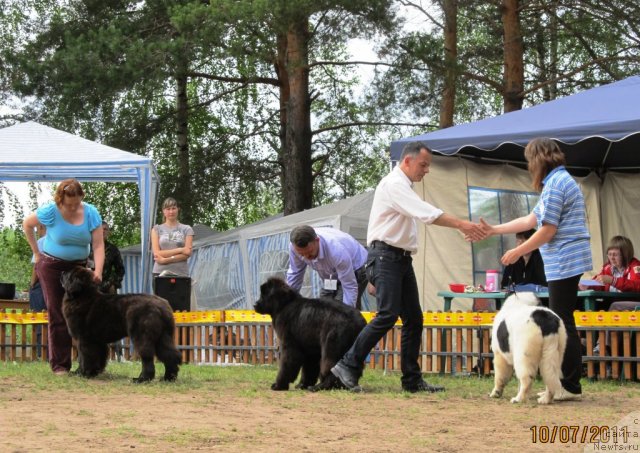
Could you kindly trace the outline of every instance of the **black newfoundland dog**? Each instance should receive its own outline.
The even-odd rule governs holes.
[[[271,278],[260,287],[260,298],[254,306],[256,312],[270,315],[279,341],[280,355],[279,371],[275,383],[271,385],[271,390],[288,390],[289,384],[293,383],[302,367],[301,379],[297,387],[314,391],[344,387],[333,375],[330,370],[350,347],[359,333],[367,323],[358,310],[336,301],[320,299],[307,299],[291,288],[280,278]],[[316,385],[319,376],[320,382]]]
[[[66,291],[63,301],[63,312],[70,334],[77,342],[79,366],[76,373],[86,377],[93,377],[104,371],[108,356],[108,344],[129,336],[142,362],[142,372],[133,382],[145,382],[155,378],[154,354],[165,366],[164,380],[173,381],[177,378],[181,357],[173,341],[175,323],[172,309],[166,300],[157,296],[144,294],[109,295],[101,293],[93,279],[93,272],[87,268],[78,267],[62,274],[62,285]]]

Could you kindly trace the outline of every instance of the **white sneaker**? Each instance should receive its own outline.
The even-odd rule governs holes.
[[[558,394],[554,395],[554,401],[577,401],[582,399],[582,393],[578,394],[570,392],[563,388],[562,388]]]

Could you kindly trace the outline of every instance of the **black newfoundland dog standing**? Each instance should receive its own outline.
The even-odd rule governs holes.
[[[358,334],[367,323],[358,310],[336,301],[320,299],[307,299],[291,288],[280,278],[271,278],[260,287],[260,298],[254,306],[256,312],[270,315],[279,341],[280,355],[279,371],[275,383],[271,385],[272,390],[288,390],[289,384],[293,383],[302,367],[301,379],[297,387],[314,391],[335,388],[342,388],[342,384],[334,377],[330,370],[351,346]],[[319,376],[320,382],[316,385]]]
[[[166,300],[157,296],[144,294],[109,295],[101,293],[93,279],[93,272],[87,268],[78,267],[63,274],[62,284],[66,292],[63,301],[63,312],[70,334],[77,342],[79,367],[75,372],[86,377],[93,377],[104,371],[108,356],[108,344],[129,336],[142,362],[142,372],[133,382],[144,382],[155,378],[154,354],[165,366],[164,380],[173,381],[177,378],[181,357],[173,341],[175,322],[172,309]]]

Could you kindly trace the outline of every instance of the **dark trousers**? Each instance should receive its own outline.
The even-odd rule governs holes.
[[[376,295],[378,307],[377,315],[361,332],[352,346],[342,359],[343,365],[356,369],[360,365],[378,342],[394,326],[399,316],[403,323],[401,337],[401,358],[402,382],[403,386],[411,386],[417,384],[422,378],[418,360],[423,328],[423,314],[419,299],[418,288],[411,257],[392,250],[380,248],[370,248],[366,269],[367,278],[376,288]]]
[[[48,330],[49,358],[50,365],[53,371],[69,371],[71,367],[71,353],[72,341],[62,311],[62,302],[64,295],[64,290],[61,284],[61,273],[71,270],[81,263],[60,260],[41,254],[36,266],[36,272],[42,288],[47,308],[49,326]]]
[[[364,266],[363,266],[355,271],[355,276],[357,281],[358,287],[357,297],[355,306],[358,310],[362,310],[362,303],[361,299],[368,282]],[[328,297],[340,302],[343,302],[343,288],[341,282],[338,281],[337,290],[330,290],[322,289],[320,293],[320,297]]]
[[[563,378],[561,380],[563,387],[568,391],[575,394],[582,394],[580,380],[582,373],[582,363],[581,342],[576,327],[573,312],[577,309],[578,297],[577,298],[578,285],[581,274],[566,279],[551,281],[548,282],[549,295],[549,308],[555,312],[564,322],[567,333],[567,342],[562,365]]]

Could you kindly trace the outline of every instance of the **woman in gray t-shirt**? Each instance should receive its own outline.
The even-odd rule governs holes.
[[[179,223],[178,218],[179,208],[177,202],[174,198],[169,197],[165,199],[162,206],[162,210],[165,222],[154,226],[151,233],[152,244],[152,248],[154,256],[154,266],[152,271],[155,276],[165,271],[182,276],[189,277],[189,270],[187,261],[192,251],[192,247],[194,232],[191,226]]]

